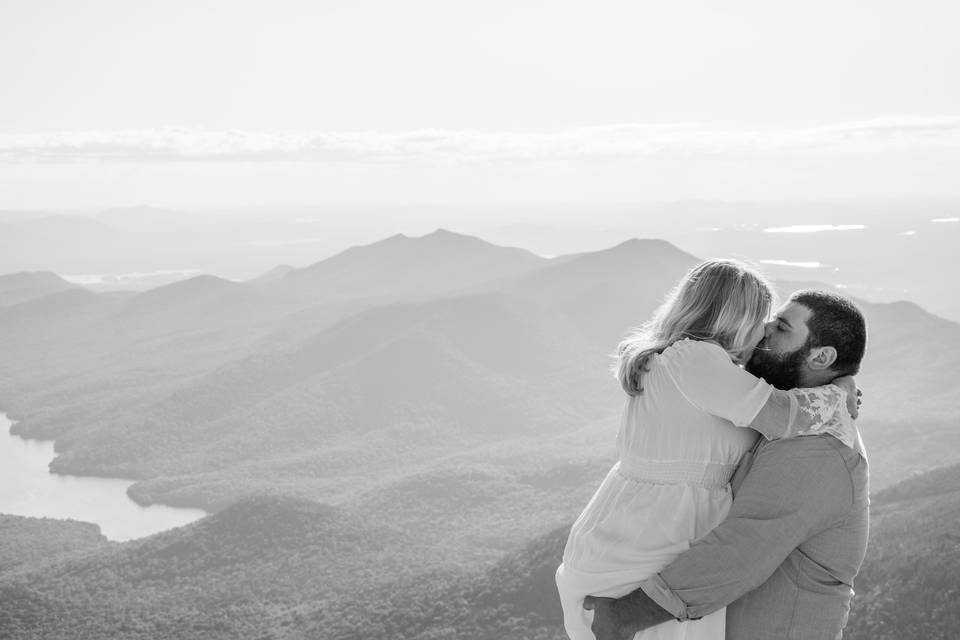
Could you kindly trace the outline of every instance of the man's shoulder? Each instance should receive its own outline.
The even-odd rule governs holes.
[[[831,521],[848,513],[850,508],[858,502],[866,484],[866,477],[854,472],[842,450],[834,445],[835,438],[827,435],[815,435],[765,442],[758,446],[751,466],[747,473],[735,499],[755,493],[763,495],[776,495],[779,502],[793,504],[798,508],[811,509]]]
[[[798,455],[841,459],[845,457],[845,450],[855,453],[836,438],[826,433],[813,435],[762,441],[757,448],[757,454],[794,457]]]
[[[849,477],[854,484],[860,484],[866,480],[867,466],[866,458],[859,452],[845,445],[829,433],[761,442],[757,448],[755,464],[767,464],[784,469],[802,469],[806,472],[816,472],[826,474],[841,474]]]

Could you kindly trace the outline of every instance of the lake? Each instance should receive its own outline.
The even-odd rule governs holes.
[[[10,433],[11,422],[4,413],[0,413],[0,513],[23,516],[78,520],[96,523],[107,538],[116,541],[130,540],[187,524],[207,515],[203,510],[178,508],[161,505],[139,506],[127,496],[126,489],[134,483],[121,479],[73,476],[53,474],[49,472],[48,465],[55,456],[53,441],[26,440]]]

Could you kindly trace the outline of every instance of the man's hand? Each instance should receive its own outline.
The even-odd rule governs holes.
[[[842,376],[832,381],[833,384],[846,391],[847,395],[846,399],[847,409],[853,419],[857,419],[859,413],[860,397],[863,393],[856,387],[855,379],[851,376]]]
[[[612,598],[598,597],[587,595],[583,604],[583,609],[595,611],[591,628],[597,640],[629,640],[641,629],[629,627],[623,623],[618,615],[617,600]]]

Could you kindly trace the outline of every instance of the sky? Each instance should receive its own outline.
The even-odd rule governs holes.
[[[89,208],[140,204],[181,207],[285,204],[601,203],[712,198],[729,200],[960,195],[960,48],[955,45],[960,6],[952,2],[830,1],[632,2],[386,0],[316,1],[98,1],[0,0],[0,69],[5,97],[0,102],[0,208]]]

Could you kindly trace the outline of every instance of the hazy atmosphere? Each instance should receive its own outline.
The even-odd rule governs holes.
[[[603,203],[712,198],[740,200],[960,195],[960,87],[955,80],[960,57],[952,34],[960,12],[954,2],[911,2],[815,2],[788,8],[755,1],[715,7],[709,3],[561,2],[294,2],[22,2],[4,1],[0,36],[0,65],[8,98],[0,106],[0,207],[92,208],[144,204],[181,207],[298,204]]]
[[[0,637],[13,639],[384,638],[563,640],[568,637],[554,576],[572,525],[620,454],[624,393],[610,369],[618,342],[652,315],[685,273],[705,258],[734,258],[766,274],[783,304],[794,290],[812,288],[850,297],[867,320],[867,352],[855,383],[864,395],[857,424],[869,458],[870,536],[843,637],[858,639],[951,638],[959,625],[956,527],[960,519],[960,270],[960,53],[955,34],[960,8],[949,2],[812,2],[790,7],[761,2],[417,2],[6,2],[0,8],[0,363]]]

